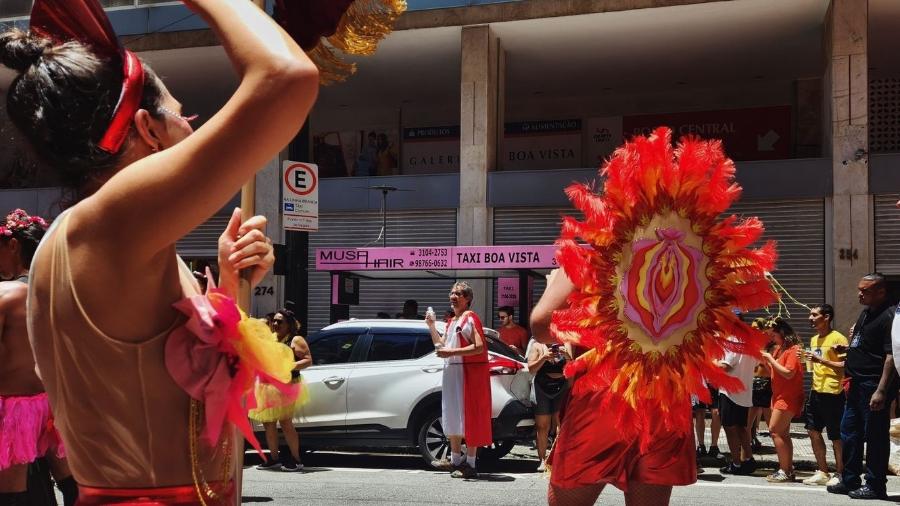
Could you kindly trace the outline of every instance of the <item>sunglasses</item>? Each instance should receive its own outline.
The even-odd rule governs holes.
[[[285,323],[285,320],[281,319],[274,319],[272,320],[273,324],[278,324]]]

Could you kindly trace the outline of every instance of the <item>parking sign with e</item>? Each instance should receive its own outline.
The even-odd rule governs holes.
[[[282,221],[284,230],[305,231],[318,231],[318,167],[314,164],[286,161],[283,164],[283,184]]]

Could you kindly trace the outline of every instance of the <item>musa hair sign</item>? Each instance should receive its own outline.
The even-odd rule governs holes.
[[[558,267],[555,255],[557,249],[556,245],[519,245],[512,246],[415,247],[355,248],[325,248],[316,250],[316,270],[325,271],[433,270],[459,270],[474,269],[478,270],[501,269],[550,269]]]
[[[582,166],[582,119],[561,119],[559,120],[545,120],[514,122],[506,123],[501,164],[504,170],[552,169],[573,168]]]

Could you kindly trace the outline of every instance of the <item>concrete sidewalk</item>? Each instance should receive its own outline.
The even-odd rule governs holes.
[[[803,423],[792,423],[790,432],[793,445],[793,460],[795,468],[802,471],[813,471],[817,468],[811,442]],[[758,438],[763,445],[762,449],[754,452],[754,457],[761,469],[777,469],[777,457],[773,443],[767,431],[763,430],[765,424],[761,422]],[[728,446],[724,431],[722,429],[718,443],[718,449],[725,455],[714,458],[708,456],[701,458],[701,464],[705,467],[721,467],[727,463]],[[826,439],[826,458],[830,468],[834,470],[834,457],[831,442],[827,440],[827,434]],[[711,436],[709,426],[708,420],[705,438],[708,450]]]

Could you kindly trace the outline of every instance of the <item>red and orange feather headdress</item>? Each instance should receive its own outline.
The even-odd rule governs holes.
[[[556,337],[591,349],[586,355],[568,366],[567,374],[580,376],[575,388],[605,390],[608,394],[599,408],[618,418],[618,427],[649,444],[648,418],[662,418],[670,429],[688,431],[690,426],[690,395],[709,401],[709,393],[703,381],[734,390],[742,388],[738,380],[728,375],[713,362],[728,350],[758,356],[768,337],[741,321],[732,309],[753,310],[777,301],[777,294],[766,276],[775,267],[776,251],[772,241],[757,249],[750,248],[763,234],[763,225],[757,218],[720,217],[739,196],[742,188],[734,181],[735,167],[722,150],[721,142],[686,138],[673,148],[670,129],[660,127],[647,137],[637,136],[618,149],[601,171],[605,178],[602,195],[586,184],[572,184],[566,191],[574,205],[585,214],[583,222],[566,216],[559,242],[558,261],[577,288],[569,297],[569,308],[553,313],[552,331]]]

